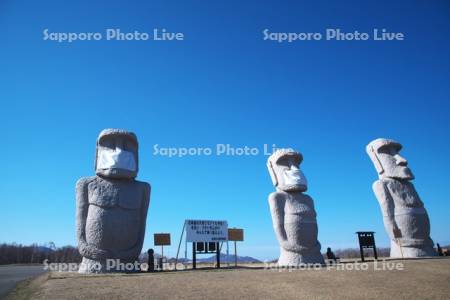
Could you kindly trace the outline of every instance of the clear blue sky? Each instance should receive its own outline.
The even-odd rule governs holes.
[[[0,3],[0,122],[3,133],[0,155],[3,173],[1,182],[0,242],[37,243],[53,241],[59,246],[75,243],[75,183],[80,177],[93,175],[95,143],[98,133],[105,128],[125,128],[137,133],[140,143],[140,180],[150,182],[153,187],[144,248],[153,247],[153,232],[171,232],[174,245],[166,253],[174,256],[183,221],[188,218],[225,219],[232,226],[245,228],[245,241],[239,246],[240,254],[264,259],[278,257],[278,248],[273,229],[266,196],[274,190],[267,171],[265,155],[239,157],[211,156],[172,158],[152,155],[154,143],[164,147],[214,147],[218,143],[261,148],[265,144],[298,149],[304,156],[303,170],[309,181],[309,193],[314,199],[318,215],[319,239],[323,247],[357,247],[355,230],[374,230],[379,247],[389,245],[379,207],[371,188],[378,175],[365,152],[365,145],[375,137],[395,138],[404,144],[404,154],[416,176],[415,184],[431,218],[431,236],[435,242],[450,243],[449,154],[450,72],[450,5],[445,1],[320,1],[314,4],[298,1],[96,1],[4,1]],[[119,28],[123,31],[151,32],[155,27],[184,33],[186,40],[174,42],[139,41],[98,41],[63,43],[42,40],[45,28],[52,32],[103,32],[107,28]],[[373,28],[405,33],[405,41],[306,41],[291,43],[264,42],[262,31],[267,28],[274,32],[323,32],[328,28],[372,33]]]

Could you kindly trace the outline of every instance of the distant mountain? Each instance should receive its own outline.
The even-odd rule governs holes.
[[[183,257],[184,258],[179,257],[177,261],[176,258],[170,258],[166,261],[170,263],[176,263],[174,262],[181,263],[190,263],[193,261],[190,259],[186,259]]]
[[[241,256],[237,256],[238,263],[262,263],[259,260],[249,256]],[[220,257],[220,261],[223,263],[234,263],[235,261],[235,255],[231,255],[221,254]],[[197,261],[200,262],[208,263],[212,263],[216,262],[216,255],[212,255],[212,256],[205,258],[201,258],[197,257]]]
[[[139,261],[143,262],[147,262],[148,260],[148,254],[146,253],[141,253],[138,259]],[[154,253],[154,259],[158,259],[162,256],[160,254],[156,253]]]
[[[38,246],[33,249],[36,251],[47,253],[49,253],[54,251],[55,250],[45,246]]]
[[[237,255],[238,263],[261,263],[261,261],[252,257],[248,256],[241,256]],[[212,263],[216,262],[216,255],[212,255],[208,257],[201,255],[197,255],[197,262]],[[219,260],[223,263],[235,263],[235,255],[227,255],[222,253]],[[188,260],[183,257],[178,257],[178,263],[192,263],[192,257],[188,257]],[[140,257],[140,261],[147,262],[147,253],[141,253]],[[177,260],[173,257],[167,257],[167,262],[173,263]],[[161,257],[161,255],[157,253],[154,253],[155,260]]]

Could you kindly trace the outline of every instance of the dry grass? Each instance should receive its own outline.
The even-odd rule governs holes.
[[[363,299],[450,299],[450,258],[409,260],[402,261],[398,260],[389,261],[390,265],[394,263],[402,263],[405,270],[374,270],[373,262],[368,263],[369,271],[347,271],[332,269],[284,271],[265,270],[261,267],[216,270],[210,269],[203,270],[140,274],[81,275],[73,273],[52,273],[46,281],[39,283],[39,288],[32,291],[32,299],[157,299],[250,299]]]

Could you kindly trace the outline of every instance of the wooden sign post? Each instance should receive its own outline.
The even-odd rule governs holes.
[[[237,267],[237,249],[236,242],[239,241],[243,241],[244,239],[244,233],[243,229],[234,228],[230,228],[229,230],[228,228],[228,240],[230,241],[234,241],[235,262],[235,267]]]
[[[193,243],[192,250],[193,248],[193,261],[192,265],[194,270],[196,267],[196,260],[197,254],[203,254],[216,252],[216,258],[217,262],[216,267],[220,269],[220,249],[221,251],[220,243],[228,241],[228,222],[224,220],[186,220],[183,228],[186,232],[186,250],[188,241],[189,242]],[[196,247],[203,247],[204,250],[200,251]],[[207,247],[203,245],[208,245],[208,249]],[[186,258],[187,256],[187,249],[186,251]],[[178,259],[178,252],[177,257]]]
[[[362,249],[368,248],[372,248],[374,252],[374,256],[376,261],[378,259],[377,254],[375,242],[374,235],[375,232],[357,232],[360,248],[360,253],[362,262],[364,262],[365,261],[364,256],[364,250]]]
[[[164,256],[163,249],[164,246],[170,246],[171,244],[171,242],[170,233],[155,233],[154,236],[154,245],[157,246],[161,246],[161,256],[159,266],[161,271],[162,269],[163,271],[163,260]]]

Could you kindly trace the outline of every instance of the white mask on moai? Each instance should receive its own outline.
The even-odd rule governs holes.
[[[307,179],[299,167],[303,159],[302,154],[291,149],[283,149],[275,151],[268,159],[267,166],[274,186],[279,190],[288,192],[295,191],[303,192],[307,190]]]
[[[122,169],[132,171],[136,171],[136,163],[134,157],[134,153],[129,151],[122,150],[122,149],[118,147],[115,149],[102,149],[99,153],[98,161],[97,165],[99,169]]]
[[[136,136],[132,133],[125,131],[108,129],[101,132],[97,141],[97,150],[95,166],[97,175],[114,178],[134,178],[137,176],[138,168],[138,144]]]
[[[415,178],[412,172],[408,167],[408,163],[406,159],[402,157],[399,153],[402,148],[401,144],[393,140],[389,139],[381,139],[381,138],[373,141],[367,145],[366,150],[374,165],[379,175],[379,179],[386,178],[390,178],[402,180],[411,180]]]

